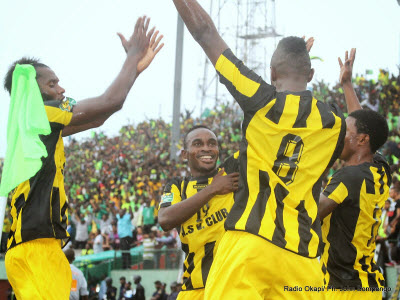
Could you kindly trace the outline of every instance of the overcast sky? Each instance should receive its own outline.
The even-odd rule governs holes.
[[[146,14],[152,18],[151,24],[157,26],[164,35],[165,46],[148,70],[139,77],[131,91],[122,110],[114,115],[103,125],[102,130],[111,135],[116,134],[121,126],[130,122],[139,122],[146,118],[163,118],[170,122],[172,111],[177,12],[171,0],[107,0],[77,0],[61,1],[39,0],[0,1],[0,77],[2,81],[9,65],[22,56],[36,56],[53,69],[60,79],[60,85],[66,89],[65,95],[78,100],[101,94],[116,76],[124,60],[125,55],[116,32],[121,32],[127,36],[131,34],[137,17]],[[315,78],[332,83],[338,78],[337,55],[343,55],[344,51],[353,47],[357,48],[355,71],[362,74],[367,69],[372,69],[376,77],[379,68],[387,69],[396,74],[400,58],[400,7],[396,0],[325,0],[276,0],[276,23],[277,31],[285,36],[294,35],[315,36],[315,44],[310,55],[322,57],[324,61],[313,61],[313,66],[316,70]],[[189,33],[185,29],[183,64],[182,109],[194,109],[197,115],[200,109],[200,94],[198,86],[203,76],[205,57],[201,49],[193,40]],[[223,8],[220,27],[227,42],[234,49],[235,24],[227,24],[231,20],[236,20],[237,11],[234,0],[220,0],[220,4],[226,2]],[[2,88],[0,94],[0,157],[5,156],[9,96]],[[201,0],[200,2],[208,11],[211,0]],[[205,105],[211,107],[213,103],[210,98]],[[86,136],[81,133],[78,137]]]

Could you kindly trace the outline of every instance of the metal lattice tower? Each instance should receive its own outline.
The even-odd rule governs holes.
[[[273,51],[276,46],[276,38],[280,36],[276,31],[275,16],[275,0],[210,0],[209,14],[215,23],[220,34],[235,53],[238,58],[242,60],[250,68],[267,80],[269,79],[269,61]],[[203,112],[208,102],[216,102],[226,97],[223,92],[218,90],[218,80],[215,71],[208,59],[205,58],[204,67],[204,73],[199,85],[201,95],[201,112]]]

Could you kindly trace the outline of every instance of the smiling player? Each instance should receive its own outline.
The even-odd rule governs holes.
[[[218,169],[216,165],[219,154],[217,138],[211,130],[204,126],[196,126],[188,131],[184,139],[184,146],[183,155],[188,161],[191,176],[184,178],[174,178],[165,187],[160,206],[159,215],[159,223],[165,231],[178,227],[183,250],[186,255],[184,266],[182,293],[179,293],[178,299],[203,299],[205,286],[210,268],[220,241],[225,231],[224,226],[225,220],[233,204],[233,193],[238,187],[238,173],[231,173],[237,170],[237,161],[238,153],[228,159]]]

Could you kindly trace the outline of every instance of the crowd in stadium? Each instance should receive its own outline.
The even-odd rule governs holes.
[[[91,138],[80,140],[70,139],[65,148],[66,156],[65,185],[70,204],[69,217],[69,231],[72,237],[73,248],[82,249],[82,254],[90,254],[112,249],[120,249],[121,232],[117,226],[125,226],[122,219],[123,215],[130,213],[129,225],[132,229],[129,235],[129,247],[145,244],[148,249],[156,249],[164,246],[169,248],[179,246],[179,240],[176,230],[164,234],[157,223],[158,207],[163,188],[168,179],[177,176],[186,176],[187,166],[183,160],[171,161],[169,153],[171,125],[160,119],[152,119],[122,127],[118,136],[109,137],[102,133],[93,133]],[[398,113],[400,100],[400,78],[381,70],[377,79],[367,79],[370,75],[356,76],[354,84],[359,98],[365,108],[372,109],[385,115],[388,121],[391,137],[383,152],[396,172],[400,155],[400,126]],[[207,109],[200,118],[195,118],[189,110],[181,114],[181,136],[194,125],[203,124],[214,130],[219,140],[221,162],[239,149],[239,144],[241,137],[241,116],[239,107],[232,103],[217,103],[213,109]],[[312,88],[315,98],[328,102],[335,102],[345,111],[343,91],[339,84],[329,87],[324,81],[313,84]],[[392,199],[389,214],[382,214],[392,221],[396,215],[396,199]],[[3,228],[3,237],[2,252],[5,248],[6,234],[9,230],[11,222],[6,218]],[[394,176],[393,188],[400,193],[398,177]],[[339,161],[333,167],[330,174],[340,165]],[[390,222],[383,220],[383,225],[390,227]],[[0,159],[0,175],[3,163]],[[396,228],[396,234],[400,228],[400,224]],[[382,230],[380,236],[386,237]]]

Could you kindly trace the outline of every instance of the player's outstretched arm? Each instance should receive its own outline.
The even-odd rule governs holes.
[[[338,203],[322,194],[320,196],[318,208],[318,212],[320,220],[323,221],[323,219],[331,213],[338,205]]]
[[[158,214],[158,221],[165,232],[179,226],[189,219],[201,209],[212,198],[217,195],[224,195],[236,191],[238,187],[239,173],[231,173],[223,177],[224,169],[221,169],[213,179],[211,184],[202,190],[186,200],[167,207],[161,207]]]
[[[132,86],[139,74],[148,67],[162,46],[157,47],[159,40],[152,40],[155,28],[148,31],[149,21],[148,17],[142,17],[137,20],[134,31],[128,41],[122,34],[118,34],[121,40],[123,46],[127,54],[126,59],[119,74],[113,82],[102,95],[84,100],[78,102],[74,108],[72,120],[69,125],[64,128],[63,132],[63,136],[67,136],[79,132],[102,125],[112,114],[121,109]],[[149,45],[153,41],[152,46]]]
[[[348,51],[345,52],[345,62],[343,63],[340,57],[338,58],[340,69],[340,82],[343,88],[344,93],[347,106],[348,110],[348,114],[356,110],[362,109],[359,101],[352,84],[352,73],[354,61],[355,61],[356,49],[352,47],[349,58]]]
[[[196,0],[173,0],[174,3],[179,13],[192,36],[201,46],[212,63],[215,65],[219,57],[228,47],[217,31],[216,27],[208,14],[200,5]]]

